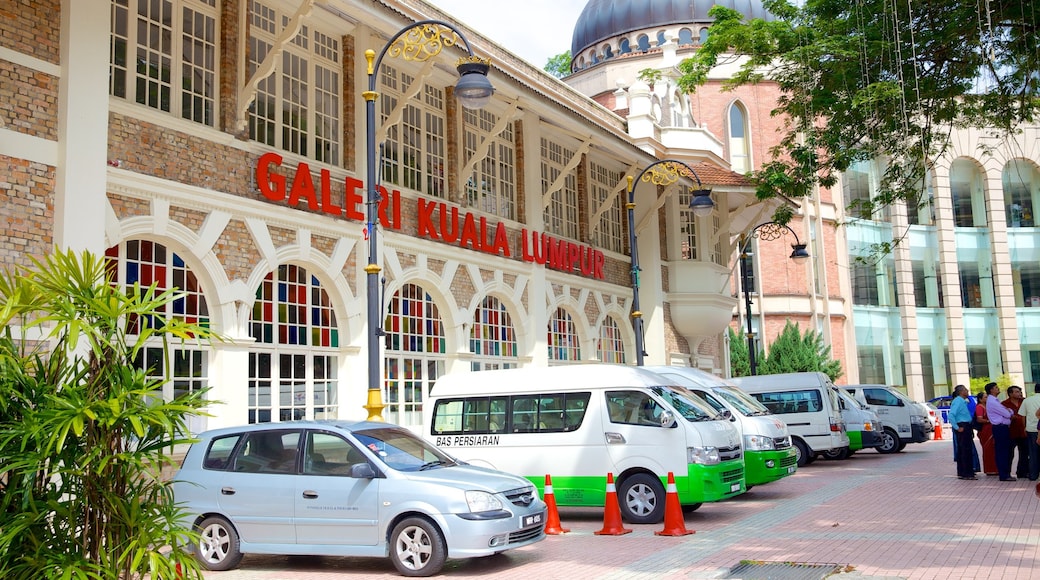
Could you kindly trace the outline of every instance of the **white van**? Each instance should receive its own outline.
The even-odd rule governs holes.
[[[741,431],[743,439],[745,467],[745,482],[748,488],[778,480],[795,472],[797,467],[797,453],[793,447],[788,427],[778,416],[774,415],[762,404],[726,380],[701,370],[689,367],[650,366],[645,368],[675,381],[703,398],[717,410],[728,410]]]
[[[773,413],[781,416],[791,432],[794,446],[798,453],[798,466],[804,466],[813,461],[817,455],[833,450],[840,450],[849,446],[849,439],[846,433],[846,426],[842,417],[837,393],[826,374],[818,372],[805,372],[742,377],[731,379],[735,384],[758,400]]]
[[[607,474],[613,473],[623,518],[634,523],[658,523],[664,518],[666,474],[673,472],[680,503],[692,510],[702,503],[726,499],[745,492],[743,459],[738,428],[699,398],[660,375],[636,367],[600,364],[468,372],[439,377],[424,408],[423,436],[459,459],[524,476],[542,490],[546,475],[551,475],[556,503],[562,506],[604,506]]]
[[[923,405],[914,402],[897,390],[886,385],[866,384],[864,385],[847,385],[842,387],[858,400],[866,405],[878,415],[884,427],[881,445],[876,448],[881,453],[893,453],[903,450],[907,444],[928,441],[934,434],[926,411],[922,409]]]
[[[854,398],[851,394],[839,387],[835,390],[838,393],[842,416],[846,424],[846,432],[850,441],[849,447],[841,450],[834,450],[828,451],[823,454],[827,459],[844,459],[863,449],[879,447],[883,441],[882,434],[884,430],[877,414],[866,405]]]

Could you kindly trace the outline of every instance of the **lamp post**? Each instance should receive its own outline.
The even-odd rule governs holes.
[[[747,234],[740,237],[739,244],[741,249],[740,264],[741,285],[744,296],[747,331],[747,340],[750,375],[756,375],[757,367],[751,312],[751,292],[747,260],[752,239],[757,238],[767,241],[772,241],[780,238],[786,233],[790,233],[795,239],[796,243],[792,245],[792,251],[789,258],[800,264],[810,257],[806,249],[806,244],[801,243],[795,231],[787,225],[771,221],[757,225]]]
[[[362,93],[366,103],[366,229],[368,237],[369,260],[364,269],[367,276],[366,294],[367,298],[368,362],[368,398],[365,407],[369,413],[368,420],[382,421],[381,373],[380,340],[383,334],[379,296],[379,275],[380,271],[377,238],[378,207],[380,200],[377,189],[375,127],[375,102],[379,95],[376,89],[377,75],[384,56],[399,57],[407,61],[424,62],[440,54],[443,48],[461,42],[468,54],[455,64],[460,77],[455,87],[454,94],[465,108],[481,108],[489,102],[494,90],[487,76],[491,61],[476,56],[462,33],[446,22],[435,20],[423,20],[415,23],[401,30],[392,37],[377,55],[372,49],[364,51],[367,64],[368,90]]]
[[[639,294],[639,264],[637,244],[636,226],[634,218],[635,198],[634,182],[640,180],[651,183],[656,186],[668,186],[677,182],[680,177],[690,177],[696,181],[697,186],[689,205],[694,214],[699,217],[709,215],[714,207],[710,189],[705,189],[695,171],[686,164],[676,160],[666,159],[652,163],[641,171],[635,178],[627,175],[628,191],[627,215],[629,226],[629,234],[631,261],[631,281],[633,293],[633,301],[631,314],[635,336],[636,356],[636,366],[644,366],[644,333]]]

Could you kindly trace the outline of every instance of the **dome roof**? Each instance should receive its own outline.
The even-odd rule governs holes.
[[[572,38],[571,55],[577,55],[587,48],[607,39],[638,30],[664,26],[699,22],[709,23],[713,20],[707,14],[709,9],[718,4],[742,13],[748,18],[769,18],[761,0],[589,0],[576,22]]]

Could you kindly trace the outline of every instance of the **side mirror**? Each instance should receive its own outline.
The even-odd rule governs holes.
[[[671,411],[664,410],[661,414],[659,419],[661,427],[666,428],[670,428],[676,425],[675,420],[673,415]]]
[[[366,463],[361,463],[355,464],[351,467],[351,477],[357,479],[373,479],[377,477],[377,474],[370,464]]]
[[[724,409],[719,413],[718,418],[722,420],[726,420],[731,421],[735,420],[732,413],[729,409]]]

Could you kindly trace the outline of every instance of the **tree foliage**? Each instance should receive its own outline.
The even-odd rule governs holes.
[[[109,283],[106,260],[89,254],[58,253],[28,269],[0,276],[0,322],[5,327],[0,339],[0,577],[7,579],[71,578],[88,579],[174,578],[177,562],[188,577],[200,578],[198,567],[186,552],[170,546],[182,546],[194,537],[179,521],[181,512],[173,503],[170,485],[161,476],[162,469],[173,465],[173,445],[188,443],[187,419],[207,404],[199,390],[165,402],[159,391],[163,385],[133,363],[142,359],[144,345],[161,340],[204,340],[210,337],[209,330],[165,316],[166,307],[178,295],[136,285],[128,289]]]
[[[732,327],[727,327],[729,339],[729,347],[731,376],[735,377],[750,376],[750,364],[746,338],[742,334],[738,334]],[[760,361],[760,351],[757,355]]]
[[[790,0],[765,0],[765,6],[776,19],[745,21],[741,13],[717,5],[708,12],[715,19],[706,41],[694,56],[680,63],[680,86],[691,92],[706,82],[710,68],[739,54],[748,57],[739,71],[726,85],[731,88],[768,79],[777,83],[782,94],[773,113],[787,120],[785,131],[769,162],[753,175],[759,198],[809,196],[817,185],[833,186],[837,175],[858,161],[881,160],[885,163],[876,200],[854,210],[858,216],[875,212],[883,205],[902,200],[914,207],[919,205],[925,176],[933,161],[949,147],[951,128],[978,127],[1004,137],[1036,119],[1040,103],[1040,51],[1037,40],[1040,8],[1031,0],[807,0],[800,6]]]
[[[571,74],[571,69],[572,57],[569,49],[567,51],[551,57],[547,61],[543,69],[546,72],[557,78],[562,78]]]
[[[800,372],[823,372],[833,381],[843,375],[840,361],[832,359],[830,347],[825,345],[822,336],[814,330],[807,330],[803,336],[798,324],[788,321],[782,331],[771,344],[767,355],[758,354],[757,374],[761,375]],[[731,357],[734,348],[731,328]],[[745,361],[747,350],[745,346],[743,349]],[[744,376],[736,374],[736,368],[734,363],[734,376]]]

